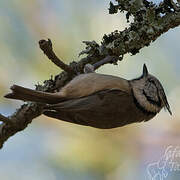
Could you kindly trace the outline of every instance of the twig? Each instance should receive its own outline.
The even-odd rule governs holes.
[[[86,64],[84,67],[84,73],[92,73],[93,72],[101,66],[108,63],[112,63],[116,65],[117,65],[117,60],[118,62],[119,57],[113,56],[108,56],[103,59],[92,65],[90,64]]]
[[[74,73],[73,69],[58,58],[54,52],[52,47],[52,43],[50,39],[47,40],[49,41],[44,40],[40,40],[39,43],[40,48],[44,53],[52,62],[63,70],[69,73]]]
[[[112,63],[116,65],[117,65],[117,60],[118,62],[119,57],[113,56],[107,56],[107,57],[101,60],[94,64],[93,65],[95,70],[99,68],[101,66],[108,63]]]
[[[2,121],[4,123],[9,123],[11,121],[9,119],[1,114],[0,115],[0,121]]]

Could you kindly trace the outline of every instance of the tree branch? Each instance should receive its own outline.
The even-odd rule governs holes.
[[[73,78],[75,75],[75,73],[83,73],[84,67],[87,64],[96,64],[98,69],[102,65],[111,62],[112,64],[112,61],[101,61],[105,58],[107,60],[106,57],[116,57],[116,62],[118,60],[122,60],[124,55],[128,53],[134,55],[139,52],[140,49],[148,45],[152,42],[156,40],[160,35],[168,31],[169,29],[174,28],[180,25],[180,14],[179,5],[173,4],[171,0],[165,0],[158,5],[153,4],[153,3],[146,0],[137,0],[133,1],[125,0],[116,0],[117,5],[110,4],[110,8],[109,11],[111,14],[116,13],[119,11],[126,11],[127,19],[128,20],[130,15],[134,18],[134,22],[129,25],[131,26],[123,31],[115,31],[108,35],[104,35],[102,42],[100,45],[93,41],[85,41],[86,49],[79,54],[86,54],[87,56],[83,58],[78,62],[73,62],[69,65],[64,64],[55,54],[52,48],[52,44],[50,40],[47,41],[43,40],[39,41],[40,47],[43,51],[53,63],[64,70],[61,74],[57,75],[54,79],[44,81],[44,85],[36,85],[36,90],[51,92],[57,91]],[[3,123],[0,126],[0,148],[2,148],[4,143],[7,139],[15,134],[20,131],[25,129],[32,120],[42,114],[43,105],[35,103],[28,103],[23,105],[11,116],[7,118],[1,115],[0,118]],[[99,61],[104,62],[99,64],[98,63]]]
[[[59,67],[63,70],[69,73],[74,73],[73,69],[69,66],[67,65],[57,57],[53,50],[52,45],[52,43],[50,39],[47,40],[49,41],[44,40],[40,40],[39,43],[40,48],[44,53],[55,65]]]
[[[0,114],[0,121],[4,123],[9,123],[10,122],[8,118]]]
[[[103,59],[92,65],[90,64],[86,64],[84,67],[84,73],[89,73],[93,72],[101,66],[108,63],[114,63],[112,64],[117,65],[117,62],[119,58],[114,56],[108,56]]]

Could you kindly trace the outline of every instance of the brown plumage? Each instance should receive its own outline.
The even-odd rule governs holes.
[[[94,73],[82,74],[76,77],[65,86],[57,93],[48,93],[32,90],[15,85],[11,87],[12,93],[5,95],[6,98],[16,99],[39,102],[49,104],[45,106],[44,113],[45,115],[51,117],[65,121],[77,124],[95,127],[97,128],[106,129],[113,128],[136,122],[148,121],[152,118],[164,107],[171,113],[170,108],[168,103],[162,86],[158,79],[148,73],[146,66],[144,64],[143,74],[140,78],[134,79],[129,81],[119,77]]]

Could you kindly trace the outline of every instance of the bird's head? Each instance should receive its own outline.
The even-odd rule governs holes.
[[[158,79],[152,75],[148,73],[148,70],[145,64],[144,64],[143,68],[143,72],[142,75],[138,78],[131,80],[133,92],[135,97],[140,105],[144,107],[147,111],[156,113],[160,111],[162,107],[163,107],[168,110],[170,114],[172,114],[166,95],[164,91],[163,87]]]

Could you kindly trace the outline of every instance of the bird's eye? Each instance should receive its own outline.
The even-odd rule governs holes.
[[[152,83],[154,83],[154,80],[150,79],[148,81]]]

